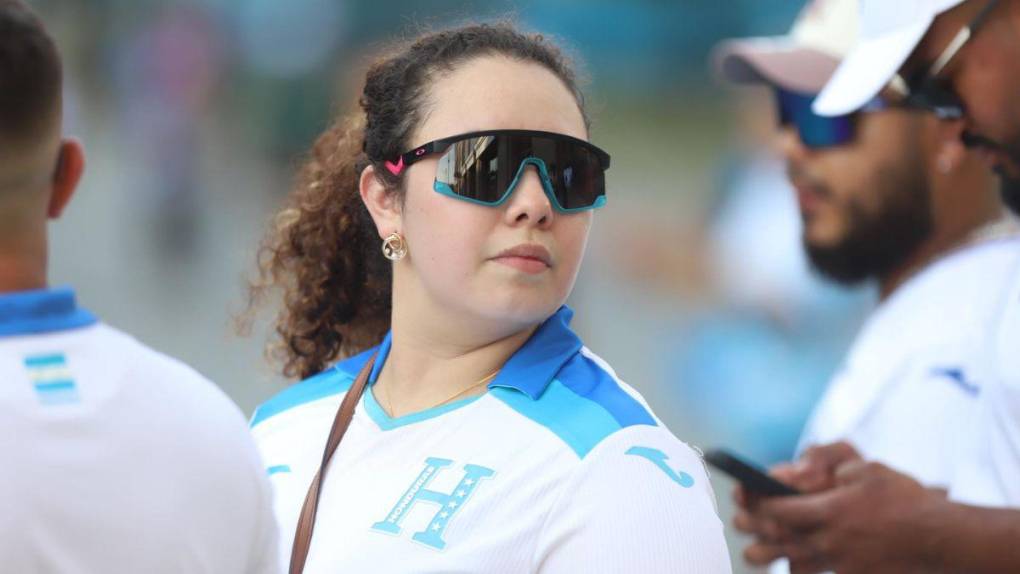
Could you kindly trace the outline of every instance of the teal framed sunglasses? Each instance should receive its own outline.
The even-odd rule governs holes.
[[[432,141],[400,155],[395,161],[385,161],[386,169],[398,176],[410,165],[432,155],[440,155],[433,190],[446,196],[486,206],[499,206],[509,198],[528,165],[536,168],[546,194],[557,212],[570,213],[602,207],[606,202],[605,179],[604,175],[610,164],[610,155],[589,142],[559,133],[525,130],[490,130],[462,134]]]

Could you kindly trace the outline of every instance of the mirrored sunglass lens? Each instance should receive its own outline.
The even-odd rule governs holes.
[[[484,136],[473,138],[469,138],[453,143],[439,159],[436,180],[447,185],[451,191],[459,196],[487,203],[497,202],[505,189],[504,175],[500,169],[499,147],[501,138],[496,136]]]
[[[816,96],[812,94],[801,94],[777,89],[777,97],[779,105],[781,125],[795,125],[801,140],[806,146],[816,148],[836,146],[848,142],[853,136],[853,115],[829,117],[816,115],[812,109],[812,104]]]
[[[600,196],[604,195],[604,173],[600,166],[597,158],[588,150],[581,148],[577,148],[576,153],[572,155],[560,173],[551,177],[554,183],[554,189],[558,187],[564,191],[557,191],[557,199],[564,209],[577,209],[593,206]]]
[[[523,161],[529,158],[538,158],[544,163],[556,200],[564,210],[592,207],[604,193],[604,172],[596,154],[574,142],[552,138],[534,136],[498,135],[469,138],[453,143],[438,159],[436,181],[445,185],[457,196],[485,203],[496,204],[502,199],[517,176]]]
[[[603,171],[597,157],[592,151],[573,141],[548,138],[534,137],[515,154],[515,161],[522,161],[530,157],[536,157],[544,163],[555,198],[561,208],[566,210],[587,208],[595,204],[599,196],[604,195]]]
[[[808,146],[817,148],[834,146],[844,144],[852,138],[853,133],[852,116],[823,117],[812,114],[798,122],[798,128],[802,141]]]
[[[801,117],[810,112],[811,105],[815,97],[813,94],[802,94],[781,89],[777,89],[776,92],[779,120],[779,125],[787,125],[796,124]]]

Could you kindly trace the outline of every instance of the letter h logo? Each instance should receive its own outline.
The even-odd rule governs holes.
[[[413,534],[412,539],[427,546],[441,550],[447,545],[442,536],[450,521],[477,487],[480,480],[492,477],[496,473],[492,469],[472,464],[463,465],[465,474],[451,494],[445,494],[425,488],[443,468],[452,464],[452,460],[430,457],[425,460],[426,466],[399,500],[384,520],[374,524],[371,529],[399,536],[401,530],[400,523],[414,505],[419,502],[429,502],[440,506],[425,530]]]

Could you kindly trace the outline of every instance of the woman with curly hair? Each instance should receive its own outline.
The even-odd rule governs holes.
[[[292,572],[729,572],[729,561],[711,490],[700,457],[665,428],[640,397],[570,331],[571,310],[563,305],[577,276],[595,210],[605,203],[604,175],[610,156],[588,141],[588,121],[573,70],[561,52],[546,39],[500,24],[467,26],[423,36],[378,61],[368,70],[358,112],[340,119],[318,139],[286,206],[262,248],[263,289],[281,287],[285,306],[278,322],[287,375],[305,379],[259,407],[251,424],[273,481],[284,549]]]

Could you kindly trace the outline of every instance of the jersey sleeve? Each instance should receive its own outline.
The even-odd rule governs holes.
[[[543,574],[641,572],[730,573],[731,567],[721,522],[717,515],[714,496],[701,457],[661,427],[642,426],[626,428],[609,437],[588,454],[564,485],[541,530],[534,560],[534,570]]]

